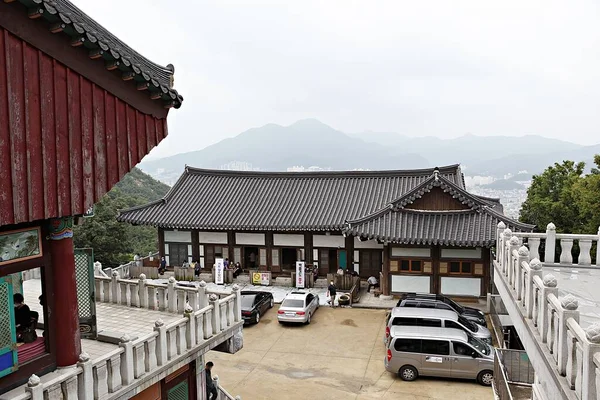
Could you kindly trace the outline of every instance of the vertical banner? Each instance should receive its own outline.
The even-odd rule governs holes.
[[[224,284],[224,262],[223,258],[217,258],[215,261],[215,283],[218,284]]]
[[[296,264],[296,287],[299,288],[305,288],[305,262],[303,261],[297,261]]]

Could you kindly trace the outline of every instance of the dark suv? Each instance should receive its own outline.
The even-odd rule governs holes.
[[[485,327],[487,326],[483,312],[475,308],[463,306],[457,303],[451,299],[443,295],[427,294],[406,293],[401,297],[396,306],[402,307],[434,308],[454,311],[467,319]]]

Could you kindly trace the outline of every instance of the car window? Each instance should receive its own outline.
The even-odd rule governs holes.
[[[422,353],[430,354],[443,355],[449,355],[450,343],[446,340],[422,340]]]
[[[309,294],[306,299],[307,304],[308,304],[313,301],[314,297],[312,294]]]
[[[489,355],[491,352],[491,350],[489,346],[478,339],[471,336],[469,336],[468,339],[468,343],[475,348],[485,355]]]
[[[442,324],[440,319],[439,319],[438,319],[419,318],[418,320],[417,318],[417,324],[418,326],[431,327],[442,327]]]
[[[394,326],[417,326],[417,319],[415,318],[401,317],[395,317],[391,324]]]
[[[402,305],[405,307],[417,307],[418,303],[413,301],[407,301]]]
[[[432,302],[420,302],[419,304],[419,308],[436,308],[436,304]]]
[[[454,311],[452,307],[444,303],[437,303],[436,306],[437,309],[449,310]]]
[[[445,322],[445,327],[448,328],[452,328],[461,330],[466,331],[466,329],[461,325],[453,321],[447,320]]]
[[[477,332],[478,330],[477,325],[472,322],[461,316],[459,316],[458,321],[469,330],[472,332]]]
[[[459,342],[453,342],[453,348],[455,355],[471,356],[474,351],[471,347],[463,343]]]
[[[421,339],[405,339],[397,338],[394,344],[394,348],[398,351],[404,352],[421,353]]]
[[[304,300],[300,299],[285,299],[282,304],[282,307],[299,308],[303,308],[304,306]]]

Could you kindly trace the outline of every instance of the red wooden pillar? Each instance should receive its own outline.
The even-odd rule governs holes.
[[[53,280],[55,287],[54,310],[53,317],[57,321],[55,338],[56,344],[56,361],[58,367],[64,367],[76,364],[81,353],[81,346],[76,282],[76,278],[73,237],[73,217],[68,217],[50,220],[50,248],[52,264]]]

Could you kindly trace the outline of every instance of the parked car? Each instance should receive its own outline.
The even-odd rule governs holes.
[[[319,307],[319,299],[318,295],[305,292],[291,292],[283,301],[278,311],[278,319],[279,323],[288,322],[296,322],[310,324],[313,315]]]
[[[415,326],[434,327],[451,328],[463,330],[469,335],[483,341],[488,344],[492,344],[492,337],[491,333],[487,328],[477,324],[465,318],[452,310],[447,310],[426,308],[396,307],[391,310],[387,317],[386,324],[386,329],[384,337],[384,344],[388,340],[393,326]]]
[[[387,371],[397,373],[402,380],[409,381],[414,381],[420,376],[446,377],[468,379],[475,379],[484,386],[490,386],[493,380],[494,354],[491,347],[475,338],[471,337],[461,330],[444,328],[405,326],[393,326],[387,347],[384,364]]]
[[[438,309],[452,310],[466,318],[482,326],[487,327],[485,316],[483,312],[475,308],[463,306],[457,303],[449,297],[443,295],[429,294],[405,293],[397,303],[397,307],[437,308]]]
[[[241,291],[241,301],[242,317],[245,323],[258,323],[260,319],[268,310],[274,306],[274,301],[273,296],[270,292],[250,291]]]

